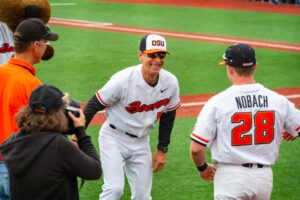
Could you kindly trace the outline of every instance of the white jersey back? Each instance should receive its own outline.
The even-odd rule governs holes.
[[[146,83],[142,75],[141,69],[142,65],[137,65],[125,69],[113,75],[109,81],[96,93],[98,100],[106,107],[107,122],[114,125],[119,130],[133,134],[139,137],[142,136],[147,135],[151,129],[155,128],[155,123],[162,113],[165,112],[177,109],[180,105],[178,81],[174,75],[162,69],[159,74],[159,79],[156,86],[152,87]]]
[[[289,101],[284,97],[264,87],[260,84],[249,84],[247,85],[234,85],[211,98],[205,105],[199,115],[191,137],[191,139],[203,145],[207,145],[211,147],[212,159],[214,162],[235,164],[252,163],[259,163],[265,165],[270,165],[274,164],[278,156],[280,144],[282,140],[282,133],[284,129],[296,137],[300,131],[300,114],[299,110],[295,108],[294,104]]]
[[[6,63],[9,59],[11,57],[14,55],[14,45],[13,34],[12,32],[5,23],[1,22],[0,23],[0,64],[2,64]]]

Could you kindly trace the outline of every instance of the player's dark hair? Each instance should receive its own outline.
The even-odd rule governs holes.
[[[38,112],[33,112],[31,108],[28,106],[24,108],[16,115],[16,120],[18,124],[19,127],[24,129],[26,133],[31,133],[44,131],[48,131],[60,133],[65,133],[68,128],[68,120],[65,114],[64,115],[64,110],[62,109],[44,114],[36,113]]]
[[[236,72],[239,76],[246,76],[253,75],[255,70],[255,66],[251,67],[243,68],[239,68],[235,67],[234,68]]]
[[[16,42],[15,40],[14,49],[16,53],[22,53],[26,51],[29,47],[31,45],[32,41],[24,41],[26,42],[22,41],[20,41]]]

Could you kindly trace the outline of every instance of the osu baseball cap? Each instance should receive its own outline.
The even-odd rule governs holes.
[[[140,46],[140,51],[146,53],[164,52],[170,54],[167,50],[167,44],[165,38],[159,35],[155,34],[150,34],[145,36],[141,39]]]
[[[45,84],[36,88],[31,94],[29,101],[30,108],[35,112],[44,114],[50,111],[54,111],[58,110],[65,104],[62,99],[64,95],[59,89],[55,87],[50,85]]]
[[[21,41],[26,42],[31,41],[35,41],[43,39],[54,41],[58,40],[58,36],[57,34],[50,31],[50,30],[41,19],[35,18],[29,18],[24,20],[17,26],[17,27],[14,33],[14,40],[17,41]]]
[[[256,65],[256,60],[255,53],[254,49],[250,46],[246,44],[235,44],[228,47],[224,55],[223,56],[224,61],[223,61],[218,64],[224,65],[226,64],[227,65],[238,68],[244,68],[251,67],[255,65]]]

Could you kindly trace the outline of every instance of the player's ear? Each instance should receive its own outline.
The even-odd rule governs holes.
[[[142,60],[143,52],[139,51],[138,54],[138,58],[140,61],[141,63],[143,59]]]
[[[259,65],[258,61],[254,67],[254,72],[258,69]]]
[[[38,50],[40,45],[39,41],[33,41],[32,43],[32,47],[36,53]]]
[[[227,70],[229,74],[233,74],[234,70],[234,68],[228,65],[227,66]]]

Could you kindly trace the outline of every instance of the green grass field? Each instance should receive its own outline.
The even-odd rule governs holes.
[[[282,42],[287,42],[300,44],[299,32],[300,28],[300,16],[265,13],[178,7],[95,2],[75,0],[76,6],[52,6],[52,17],[114,23],[120,25],[133,26],[183,32],[208,34]],[[52,30],[58,33],[60,37],[59,41],[52,43],[56,50],[56,56],[51,60],[37,65],[37,75],[43,82],[52,84],[71,94],[72,98],[86,102],[109,78],[113,74],[119,70],[138,63],[137,52],[142,35],[51,26]],[[231,83],[227,80],[225,69],[217,65],[228,45],[191,41],[181,39],[167,38],[168,48],[173,54],[166,59],[165,68],[177,76],[180,85],[181,95],[208,93],[216,93],[228,87]],[[213,199],[213,187],[212,182],[206,182],[199,178],[196,170],[190,158],[189,151],[190,140],[189,136],[197,118],[187,118],[185,119],[176,119],[171,142],[167,165],[163,171],[154,175],[152,195],[154,200],[174,200]],[[270,88],[300,87],[300,53],[295,53],[257,48],[256,53],[259,64],[259,68],[256,74],[256,81]],[[271,200],[292,199],[299,199],[300,167],[298,160],[300,156],[299,146],[300,142],[298,141],[283,143],[279,160],[274,167],[274,186]],[[88,200],[97,199],[103,182],[102,178],[97,181],[87,181],[80,192],[81,199]],[[94,144],[98,146],[97,141],[99,126],[95,126],[88,129],[88,133],[92,135]],[[151,144],[154,150],[157,143],[157,129],[151,135]],[[122,200],[130,200],[130,191],[127,183]],[[51,0],[50,3],[60,3],[62,0]]]

